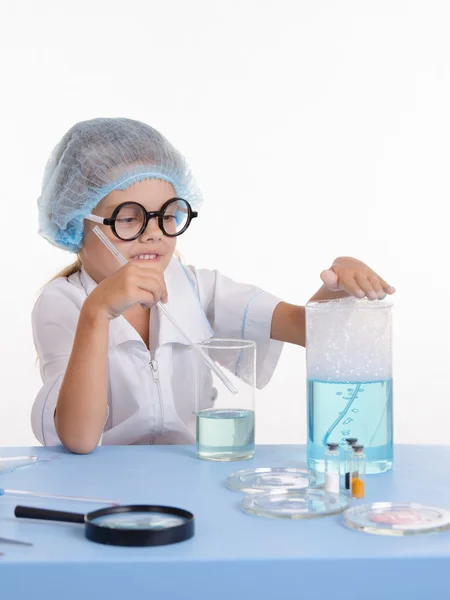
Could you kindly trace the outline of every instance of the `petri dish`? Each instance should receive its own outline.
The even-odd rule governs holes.
[[[0,457],[0,473],[5,473],[12,472],[19,468],[25,467],[36,464],[38,461],[38,456],[17,456],[15,457]]]
[[[268,467],[266,468],[258,468],[239,471],[229,476],[226,481],[228,487],[232,490],[248,494],[259,493],[276,489],[293,489],[298,490],[307,488],[315,483],[316,479],[314,475],[305,469],[299,468],[277,467]]]
[[[344,523],[350,528],[367,533],[379,535],[401,536],[440,532],[450,529],[450,510],[414,503],[402,503],[378,502],[370,504],[354,506],[344,513]]]
[[[283,489],[243,496],[242,505],[243,510],[250,514],[271,518],[284,519],[309,519],[329,516],[341,513],[347,509],[349,500],[347,496],[342,494],[331,494],[320,489],[306,488],[302,490],[295,490]]]

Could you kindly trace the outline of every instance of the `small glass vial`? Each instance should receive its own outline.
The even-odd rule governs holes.
[[[366,463],[366,458],[363,452],[364,447],[363,445],[353,444],[353,451],[351,463],[351,479],[350,483],[351,487],[351,497],[357,499],[363,499],[365,495],[365,485]]]
[[[330,493],[339,494],[340,488],[340,454],[339,445],[336,443],[328,443],[326,452],[325,453],[325,492]]]
[[[357,443],[357,438],[351,437],[347,437],[346,440],[347,444],[344,449],[344,458],[345,480],[345,489],[350,491],[350,480],[351,462],[353,451],[353,445]]]

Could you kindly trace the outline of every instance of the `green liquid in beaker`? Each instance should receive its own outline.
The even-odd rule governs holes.
[[[254,436],[255,424],[254,411],[234,409],[210,409],[197,412],[197,453],[200,458],[220,461],[239,460],[249,458],[254,455]]]

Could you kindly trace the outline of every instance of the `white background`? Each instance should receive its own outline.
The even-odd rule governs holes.
[[[449,3],[430,0],[418,2],[395,1],[203,0],[83,1],[4,1],[0,4],[2,31],[0,38],[0,164],[2,183],[0,253],[2,281],[0,299],[0,446],[34,444],[28,413],[41,383],[31,336],[30,311],[42,285],[72,258],[37,236],[37,202],[44,165],[53,146],[74,122],[99,116],[124,116],[142,120],[161,130],[187,157],[206,198],[203,212],[178,246],[187,262],[220,270],[238,280],[255,283],[291,302],[304,304],[320,285],[319,274],[338,255],[355,255],[377,270],[398,289],[395,299],[395,435],[398,442],[449,443],[450,400],[447,385],[449,366],[448,204],[450,196],[450,68]],[[286,347],[274,378],[258,399],[258,442],[294,443],[305,442],[305,361],[303,348]]]

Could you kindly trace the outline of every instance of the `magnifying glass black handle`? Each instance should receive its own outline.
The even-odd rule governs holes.
[[[66,522],[77,523],[83,523],[85,522],[83,514],[61,511],[51,510],[39,508],[23,506],[20,505],[15,507],[14,513],[16,517],[21,518],[35,519]]]

